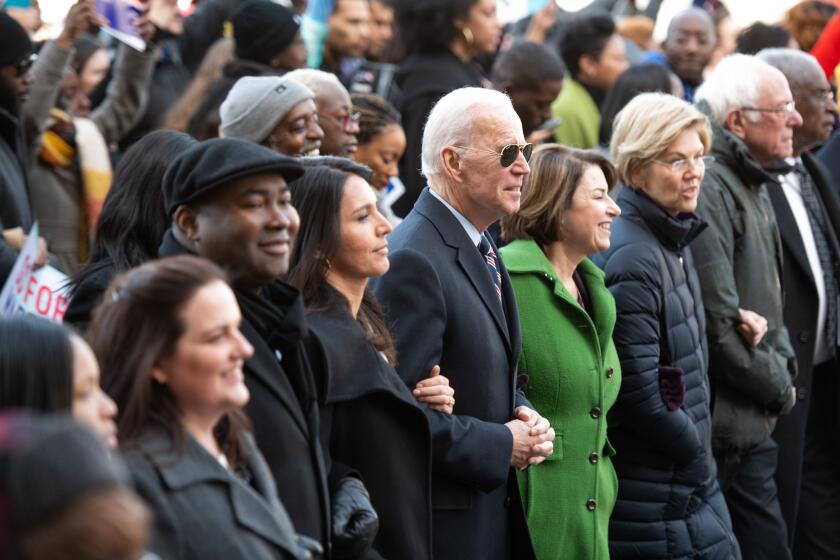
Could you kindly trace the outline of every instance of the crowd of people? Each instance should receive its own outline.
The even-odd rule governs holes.
[[[48,265],[67,275],[68,307],[61,324],[29,315],[0,316],[0,557],[22,560],[285,559],[511,560],[588,559],[826,560],[840,555],[840,413],[840,140],[835,70],[840,68],[840,15],[830,2],[803,0],[774,25],[758,22],[738,31],[723,2],[695,0],[674,15],[660,44],[652,36],[662,2],[596,0],[574,14],[551,2],[519,23],[501,25],[494,0],[196,0],[186,15],[174,0],[148,0],[133,21],[143,51],[110,37],[94,0],[75,0],[57,37],[40,43],[38,2],[2,5],[0,23],[0,284],[5,283],[38,222],[36,269]]]

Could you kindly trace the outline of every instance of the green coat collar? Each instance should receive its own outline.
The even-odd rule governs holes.
[[[544,278],[552,287],[553,294],[562,301],[592,322],[598,336],[601,349],[606,348],[612,335],[616,317],[615,301],[605,285],[604,272],[587,258],[583,259],[577,269],[585,284],[592,302],[593,316],[589,315],[571,295],[557,276],[551,264],[538,244],[532,240],[515,240],[501,250],[506,267],[514,282],[517,275],[534,275]]]

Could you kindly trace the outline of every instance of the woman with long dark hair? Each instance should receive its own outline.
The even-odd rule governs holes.
[[[87,343],[80,336],[62,326],[28,314],[0,318],[0,409],[15,408],[27,408],[43,413],[70,412],[74,419],[93,429],[112,448],[117,446],[115,418],[117,409],[113,401],[101,390],[99,382],[100,372],[96,359]]]
[[[333,459],[359,471],[379,515],[380,528],[372,548],[384,558],[427,559],[432,555],[431,526],[431,437],[428,422],[418,398],[440,412],[451,413],[454,402],[453,392],[436,365],[428,379],[422,380],[412,393],[393,369],[397,356],[380,307],[367,287],[368,279],[383,275],[389,268],[386,237],[392,227],[376,207],[376,196],[369,183],[372,174],[368,168],[341,158],[318,158],[303,177],[292,183],[294,204],[302,218],[290,265],[288,281],[302,291],[308,310],[307,323],[312,334],[308,344],[309,357],[324,374],[320,382],[324,444]]]
[[[161,183],[166,168],[172,160],[196,142],[191,136],[178,132],[162,130],[149,133],[127,150],[116,168],[113,184],[105,200],[99,219],[89,261],[73,279],[72,298],[63,321],[85,329],[92,312],[113,277],[156,257],[164,233],[171,222],[165,211]]]
[[[138,491],[152,507],[156,524],[150,549],[163,558],[202,559],[248,558],[254,560],[304,558],[308,552],[299,543],[290,520],[278,498],[274,480],[254,441],[242,408],[250,398],[241,369],[254,350],[239,330],[241,315],[234,295],[218,266],[193,256],[179,256],[151,262],[115,280],[101,305],[96,309],[88,336],[103,366],[105,388],[121,406],[118,428],[123,453]]]

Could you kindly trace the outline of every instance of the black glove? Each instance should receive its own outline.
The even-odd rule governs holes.
[[[300,560],[310,560],[323,554],[323,548],[319,542],[309,537],[298,534],[297,537],[297,548],[294,555]]]
[[[378,517],[370,501],[369,494],[362,481],[356,478],[344,478],[339,483],[338,487],[333,496],[332,505],[332,536],[333,558],[338,559],[353,559],[362,558],[371,546],[378,531]]]

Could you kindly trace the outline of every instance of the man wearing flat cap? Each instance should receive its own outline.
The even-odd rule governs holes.
[[[190,121],[187,132],[200,140],[218,137],[219,127],[219,107],[237,80],[245,76],[281,75],[289,71],[301,68],[305,65],[307,53],[300,31],[300,18],[293,10],[269,0],[249,0],[241,5],[231,18],[235,48],[235,59],[224,67],[222,74],[210,88],[203,102]]]
[[[202,142],[184,152],[169,165],[162,183],[166,210],[173,218],[159,251],[160,257],[188,253],[207,258],[226,270],[242,313],[241,331],[256,351],[244,366],[245,382],[252,396],[245,410],[252,421],[258,446],[265,456],[277,484],[279,497],[292,518],[296,532],[319,541],[328,555],[342,557],[348,552],[344,547],[366,547],[374,540],[377,519],[362,485],[332,464],[328,483],[326,458],[319,443],[318,397],[315,381],[301,344],[307,334],[302,296],[294,289],[277,279],[287,272],[291,247],[299,226],[299,217],[292,204],[288,183],[305,172],[299,161],[245,140],[224,138]],[[349,530],[330,509],[331,496],[334,504],[353,502],[354,526]]]

